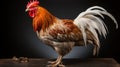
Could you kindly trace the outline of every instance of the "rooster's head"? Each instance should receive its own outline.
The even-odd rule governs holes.
[[[36,14],[37,8],[39,4],[39,1],[35,0],[33,0],[29,2],[28,3],[26,7],[26,11],[25,9],[26,13],[28,10],[30,17],[34,18]]]

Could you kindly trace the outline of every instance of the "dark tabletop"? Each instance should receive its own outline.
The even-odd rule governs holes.
[[[113,58],[90,58],[82,60],[80,59],[63,59],[63,64],[67,67],[120,67],[120,64],[116,62]],[[24,62],[16,61],[12,59],[0,59],[0,67],[47,67],[47,65],[48,63],[46,62],[51,61],[56,59],[51,59],[37,58],[28,58],[28,62]]]

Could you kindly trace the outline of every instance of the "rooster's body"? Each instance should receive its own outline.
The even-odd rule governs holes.
[[[44,8],[38,5],[40,3],[37,1],[33,1],[27,5],[27,12],[28,10],[30,15],[33,19],[33,26],[34,30],[37,34],[38,37],[46,44],[52,47],[59,55],[58,59],[55,61],[53,62],[49,62],[52,64],[48,65],[53,67],[58,66],[65,66],[61,64],[62,57],[69,53],[75,45],[76,46],[83,46],[88,44],[92,44],[94,45],[93,54],[95,55],[98,51],[100,47],[99,42],[98,34],[97,33],[104,36],[105,37],[107,33],[107,28],[103,21],[97,16],[95,15],[98,15],[104,19],[103,14],[109,16],[115,23],[117,25],[117,23],[113,16],[104,9],[102,7],[96,6],[89,8],[84,12],[80,13],[76,19],[74,20],[64,19],[60,19],[54,16],[50,13]],[[119,26],[115,26],[117,27]]]

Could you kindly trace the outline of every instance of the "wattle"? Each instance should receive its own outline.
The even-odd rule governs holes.
[[[33,10],[31,11],[29,11],[29,13],[30,17],[34,18],[35,16],[35,11]]]

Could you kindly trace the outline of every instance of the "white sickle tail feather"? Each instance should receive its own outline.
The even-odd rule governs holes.
[[[95,46],[94,50],[95,49],[93,53],[93,54],[98,53],[100,47],[99,40],[97,32],[97,30],[99,34],[104,36],[105,37],[106,37],[108,30],[107,32],[107,27],[104,22],[101,18],[105,19],[104,18],[104,15],[106,15],[112,19],[116,25],[116,28],[118,28],[118,26],[117,22],[114,17],[103,8],[98,6],[94,6],[87,9],[87,10],[79,14],[75,20],[74,19],[74,24],[80,29],[83,35],[83,39],[86,46],[87,37],[86,34],[86,29],[91,32],[93,36],[94,36],[96,40],[95,39],[96,43],[97,44],[93,44],[97,46],[97,49]],[[98,17],[99,16],[101,17]]]

